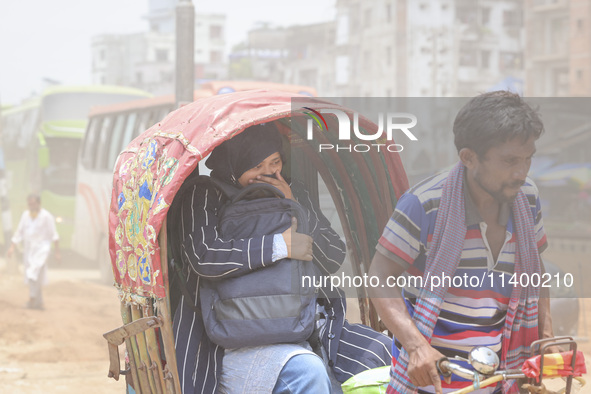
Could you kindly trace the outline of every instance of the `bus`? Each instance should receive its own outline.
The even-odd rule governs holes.
[[[307,86],[283,84],[270,82],[248,81],[210,81],[200,85],[200,90],[201,94],[207,94],[212,95],[229,93],[233,92],[259,89],[276,90],[292,93],[296,93],[313,97],[317,97],[317,92],[315,88]]]
[[[94,260],[101,272],[101,277],[105,283],[112,283],[112,274],[110,265],[105,263],[108,259],[108,213],[112,188],[113,170],[118,155],[131,141],[151,126],[164,118],[167,114],[175,109],[175,95],[168,95],[154,98],[136,100],[114,105],[96,107],[90,112],[88,125],[82,144],[78,161],[75,222],[75,252],[87,259]],[[316,96],[316,90],[310,87],[263,82],[243,81],[214,81],[202,84],[194,93],[194,100],[219,94],[257,89],[278,90]]]
[[[66,86],[59,85],[47,88],[39,95],[21,103],[2,110],[0,121],[2,133],[1,146],[5,164],[8,198],[14,230],[22,213],[26,208],[26,198],[28,194],[35,193],[41,196],[43,206],[55,216],[61,246],[66,250],[72,247],[71,241],[73,232],[75,195],[76,189],[76,174],[80,143],[85,131],[90,107],[126,101],[142,97],[150,97],[149,93],[137,89],[104,85],[98,86]]]

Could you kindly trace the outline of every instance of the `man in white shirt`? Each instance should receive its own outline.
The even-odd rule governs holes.
[[[7,258],[10,258],[14,252],[17,244],[23,243],[23,260],[25,271],[25,279],[30,288],[30,298],[27,304],[27,308],[43,310],[42,287],[46,280],[46,265],[51,249],[51,243],[54,242],[55,258],[60,261],[59,237],[57,232],[53,215],[41,207],[41,199],[39,195],[32,194],[27,197],[28,209],[22,215],[17,229],[12,238],[12,243],[7,252]]]

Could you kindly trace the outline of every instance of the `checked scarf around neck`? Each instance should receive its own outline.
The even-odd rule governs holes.
[[[444,184],[432,240],[427,258],[424,279],[428,273],[431,277],[445,275],[453,276],[459,264],[464,245],[466,233],[464,195],[463,189],[465,167],[460,161],[450,172]],[[511,369],[520,368],[529,355],[529,345],[538,338],[538,310],[539,288],[533,286],[525,287],[515,286],[512,291],[503,330],[501,369]],[[518,279],[522,273],[530,278],[533,273],[541,273],[541,264],[535,240],[533,215],[526,195],[521,190],[513,203],[513,214],[516,230],[517,244],[515,260],[515,273]],[[419,331],[430,341],[448,288],[443,286],[435,288],[431,292],[429,283],[423,283],[412,318]],[[387,393],[416,393],[417,389],[410,381],[407,372],[409,356],[403,347],[393,367],[392,378]],[[518,392],[517,384],[513,381],[503,381],[503,393]]]

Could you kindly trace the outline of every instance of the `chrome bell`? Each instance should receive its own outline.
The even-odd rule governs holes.
[[[498,355],[488,347],[481,346],[472,348],[469,354],[469,362],[476,371],[484,375],[491,375],[499,368],[500,362]]]

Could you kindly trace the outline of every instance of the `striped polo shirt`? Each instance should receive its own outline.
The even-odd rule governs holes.
[[[467,230],[460,262],[455,273],[446,273],[452,282],[441,308],[431,341],[432,346],[446,356],[451,357],[457,355],[466,358],[471,348],[475,346],[488,346],[500,355],[504,322],[512,288],[511,277],[514,272],[515,253],[517,245],[514,231],[512,208],[507,203],[501,206],[498,222],[506,228],[505,241],[495,263],[486,238],[486,224],[480,215],[465,186],[464,180],[465,213]],[[406,269],[406,275],[427,278],[424,274],[427,256],[434,230],[443,184],[449,172],[444,172],[427,179],[409,190],[399,200],[395,210],[387,224],[376,248],[381,253]],[[538,190],[529,177],[521,189],[528,198],[535,225],[535,237],[540,254],[547,245],[540,207]],[[420,288],[407,285],[402,292],[409,314],[413,315],[414,307]],[[451,384],[442,383],[445,392],[466,386],[467,381],[454,375]],[[401,344],[397,341],[393,341],[393,360],[397,358]],[[432,386],[421,390],[433,392]],[[492,392],[492,388],[477,392]],[[409,285],[414,281],[408,280]]]

